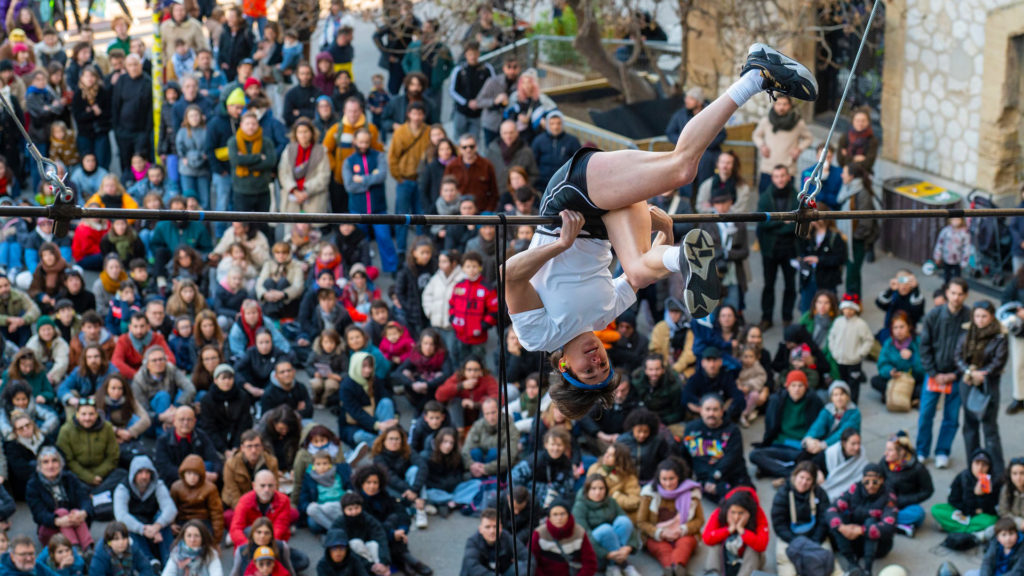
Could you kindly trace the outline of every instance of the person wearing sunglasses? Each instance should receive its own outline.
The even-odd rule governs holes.
[[[853,485],[836,500],[827,510],[826,517],[838,552],[837,557],[840,567],[850,575],[865,576],[872,574],[873,561],[884,556],[892,549],[897,515],[896,496],[885,487],[886,477],[885,466],[871,462],[864,469],[861,481]]]
[[[539,226],[528,250],[516,254],[506,265],[507,302],[513,325],[527,351],[563,352],[555,367],[562,375],[551,384],[551,399],[568,418],[579,419],[596,404],[608,405],[614,393],[614,374],[605,349],[592,331],[603,328],[636,302],[637,291],[678,273],[685,285],[683,296],[693,318],[709,316],[722,297],[720,280],[714,263],[716,250],[712,236],[702,229],[691,230],[681,244],[674,243],[672,220],[663,210],[649,207],[647,201],[694,181],[702,154],[736,111],[756,94],[767,91],[813,101],[818,96],[812,73],[795,61],[758,42],[750,47],[741,78],[687,124],[671,152],[647,152],[636,150],[601,151],[587,147],[581,148],[553,175],[541,200],[540,215],[561,218],[560,225]],[[613,247],[625,274],[613,279],[610,269]],[[768,226],[776,233],[795,231],[793,225],[775,221]]]
[[[477,209],[482,212],[487,211],[493,212],[498,209],[499,193],[498,181],[495,168],[491,161],[484,157],[480,156],[477,138],[474,133],[464,133],[459,136],[457,155],[445,168],[444,175],[453,177],[457,180],[459,192],[474,198]]]

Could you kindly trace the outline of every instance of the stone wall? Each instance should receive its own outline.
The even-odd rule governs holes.
[[[885,127],[883,157],[888,160],[939,175],[970,187],[977,187],[995,192],[1004,192],[1017,184],[1020,150],[1016,144],[1020,108],[1006,113],[1010,91],[1020,88],[1008,85],[1007,61],[1016,62],[1009,54],[1011,38],[1024,34],[1024,0],[890,0],[887,7],[886,56],[883,89],[882,123]]]

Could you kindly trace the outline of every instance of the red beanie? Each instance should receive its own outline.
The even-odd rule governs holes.
[[[806,386],[808,383],[807,377],[803,371],[797,370],[791,370],[787,375],[785,383],[785,386],[788,387],[790,383],[796,382],[800,382]]]

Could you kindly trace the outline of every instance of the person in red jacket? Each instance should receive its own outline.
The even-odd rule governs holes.
[[[270,470],[260,470],[253,479],[253,490],[247,493],[240,498],[232,516],[229,533],[232,541],[236,548],[249,542],[245,532],[260,517],[266,517],[273,523],[273,532],[279,540],[289,541],[291,533],[290,525],[299,519],[298,511],[292,508],[289,496],[277,490],[278,486],[276,476]]]
[[[136,373],[142,366],[145,351],[154,346],[159,346],[166,352],[168,364],[172,364],[176,361],[174,356],[162,334],[151,329],[150,325],[143,312],[137,311],[131,316],[128,333],[119,336],[110,362],[129,380],[133,379]]]
[[[445,381],[437,390],[435,396],[437,401],[447,405],[448,410],[451,420],[451,425],[459,429],[465,428],[473,423],[479,415],[483,401],[488,398],[498,399],[499,388],[497,380],[484,368],[482,362],[477,358],[471,356],[464,361],[460,369]]]
[[[482,277],[483,265],[483,258],[478,252],[468,252],[463,257],[462,269],[466,277],[455,286],[449,301],[449,315],[456,338],[456,344],[452,352],[454,361],[461,363],[471,355],[480,358],[485,357],[488,330],[497,323],[498,304],[496,290]]]
[[[760,505],[755,491],[749,487],[738,487],[727,493],[719,508],[711,514],[702,534],[703,542],[711,548],[706,561],[706,571],[718,574],[749,574],[763,567],[765,559],[764,554],[770,538],[768,520]]]
[[[103,256],[100,246],[101,240],[110,228],[109,222],[103,219],[83,218],[75,229],[72,242],[72,257],[76,264],[85,270],[96,271],[102,270]],[[86,207],[99,207],[93,202],[94,206],[87,205]]]
[[[546,520],[532,533],[531,546],[537,569],[534,573],[540,576],[595,576],[598,565],[596,555],[584,529],[577,524],[569,511],[571,506],[563,499],[556,499],[549,508]],[[574,564],[575,570],[570,567],[570,561]]]

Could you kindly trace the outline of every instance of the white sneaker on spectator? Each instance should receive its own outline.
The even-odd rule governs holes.
[[[634,567],[632,565],[626,564],[623,569],[623,576],[642,576],[640,572]]]
[[[415,525],[417,529],[423,529],[427,528],[428,524],[428,518],[425,510],[416,510],[415,517]]]
[[[438,512],[437,507],[432,504],[426,504],[424,508],[424,511],[429,515],[436,515]]]
[[[619,566],[613,563],[611,563],[604,572],[605,576],[623,576],[623,573]]]
[[[358,463],[370,452],[370,447],[364,442],[360,442],[346,457],[346,463],[350,465],[350,467],[355,468]]]
[[[938,469],[943,469],[948,468],[949,464],[949,457],[946,455],[942,455],[940,454],[935,456],[935,464]]]

